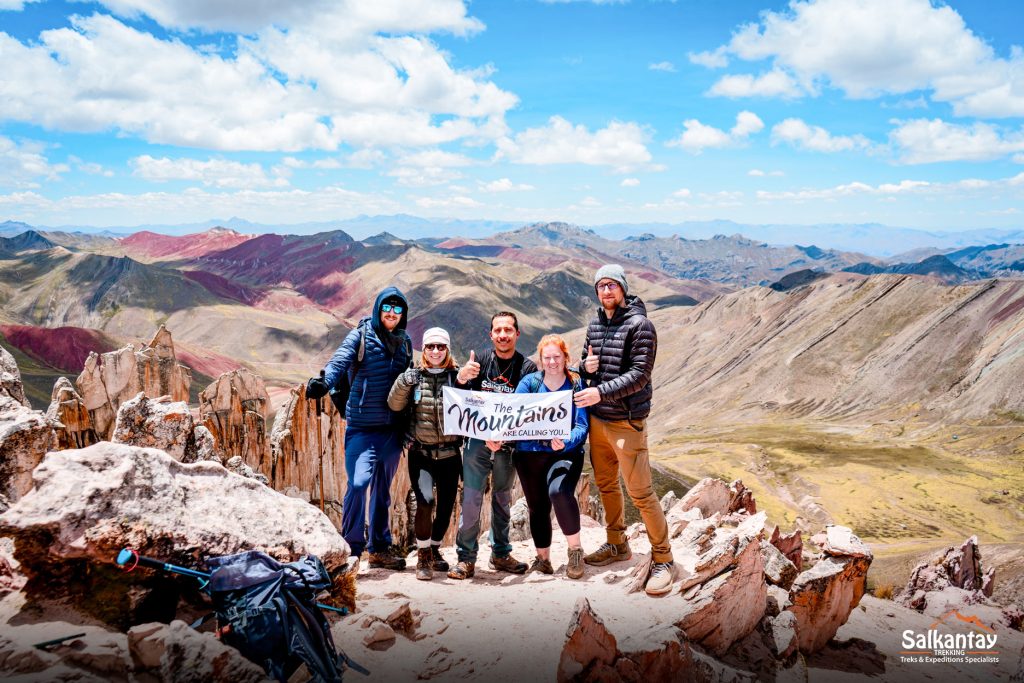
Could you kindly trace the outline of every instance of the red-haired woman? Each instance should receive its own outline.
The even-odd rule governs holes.
[[[397,378],[388,396],[388,406],[394,411],[403,411],[412,401],[413,414],[406,440],[411,442],[408,452],[408,465],[410,480],[417,502],[414,528],[418,552],[416,579],[431,580],[433,571],[448,572],[449,566],[439,552],[439,547],[451,521],[462,469],[461,449],[463,437],[445,435],[442,396],[443,386],[454,386],[458,368],[451,355],[449,334],[442,328],[432,328],[424,332],[420,367],[408,370]]]
[[[583,467],[583,447],[588,431],[587,409],[573,406],[571,436],[566,440],[518,441],[514,462],[529,506],[530,527],[536,549],[536,557],[529,570],[550,574],[554,572],[550,559],[552,529],[550,514],[553,507],[559,525],[568,542],[568,563],[566,573],[569,578],[578,579],[584,575],[583,554],[580,539],[580,512],[575,492]],[[542,370],[524,377],[517,386],[516,393],[540,393],[578,390],[582,388],[578,374],[568,368],[569,351],[565,341],[561,336],[552,334],[542,338],[538,345],[538,356]]]

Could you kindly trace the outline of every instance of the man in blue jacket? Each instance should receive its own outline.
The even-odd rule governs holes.
[[[339,387],[339,380],[349,377],[351,388],[345,408],[345,465],[348,481],[343,501],[342,534],[356,559],[368,548],[370,568],[405,569],[405,560],[393,553],[389,523],[390,487],[400,460],[403,436],[397,424],[397,416],[387,405],[388,394],[397,377],[412,364],[411,344],[405,331],[408,318],[408,303],[401,291],[394,287],[387,287],[378,294],[371,317],[364,317],[347,336],[325,366],[323,380],[314,377],[307,384],[307,398],[316,399]],[[369,540],[366,531],[366,493],[370,495],[369,524]]]

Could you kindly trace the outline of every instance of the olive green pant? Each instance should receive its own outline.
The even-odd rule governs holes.
[[[637,508],[645,525],[652,548],[654,562],[672,562],[672,555],[665,515],[653,489],[647,442],[648,438],[646,421],[607,421],[590,416],[590,454],[596,483],[599,489],[605,510],[607,538],[609,543],[619,544],[625,541],[624,499],[619,480],[620,470],[628,494]]]

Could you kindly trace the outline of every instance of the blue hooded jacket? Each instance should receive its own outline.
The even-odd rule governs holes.
[[[395,287],[387,287],[379,293],[374,304],[372,316],[361,319],[357,327],[350,332],[328,362],[324,369],[327,386],[333,389],[341,377],[348,373],[357,360],[360,334],[364,335],[365,347],[363,360],[358,365],[352,378],[351,389],[345,411],[346,422],[349,427],[382,428],[391,426],[396,416],[387,405],[388,394],[397,377],[413,363],[407,343],[408,336],[405,330],[408,317],[408,303],[403,293]],[[386,330],[381,319],[381,305],[388,299],[399,299],[403,308],[400,321],[391,334],[399,338],[399,342],[393,353],[389,352],[388,346],[383,340]]]

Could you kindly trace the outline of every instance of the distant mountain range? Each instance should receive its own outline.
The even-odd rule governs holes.
[[[619,223],[584,226],[605,239],[619,240],[646,234],[658,238],[679,237],[688,240],[709,239],[719,235],[741,235],[756,242],[780,246],[815,245],[820,248],[866,254],[878,258],[892,258],[916,250],[946,251],[995,244],[1024,244],[1024,229],[982,229],[942,232],[890,226],[875,223],[802,225],[782,224],[746,224],[725,220],[672,223]],[[173,235],[193,234],[217,227],[228,228],[244,234],[273,233],[308,234],[341,230],[360,240],[385,232],[404,240],[430,240],[458,236],[479,240],[523,227],[525,222],[425,218],[404,214],[386,216],[361,216],[333,221],[292,224],[259,224],[235,217],[187,224],[147,225],[100,228],[82,225],[69,225],[53,227],[35,226],[15,221],[0,222],[0,236],[12,236],[31,229],[47,232],[82,232],[110,237],[122,237],[142,231]]]

